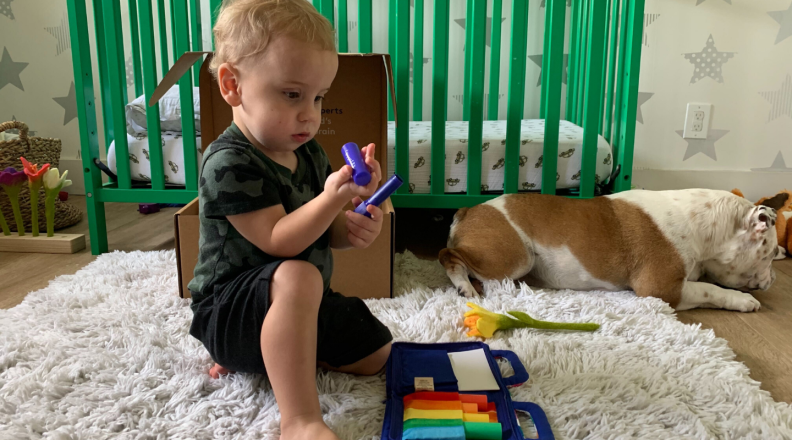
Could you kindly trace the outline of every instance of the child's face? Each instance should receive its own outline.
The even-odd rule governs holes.
[[[320,126],[321,118],[322,99],[329,89],[338,69],[338,54],[286,37],[280,37],[271,42],[263,56],[249,61],[241,66],[238,78],[238,105],[234,105],[234,119],[257,147],[276,154],[293,151],[314,137]]]

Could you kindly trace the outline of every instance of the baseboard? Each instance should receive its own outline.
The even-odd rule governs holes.
[[[740,189],[748,200],[755,201],[763,197],[771,196],[784,189],[792,189],[792,172],[772,172],[721,170],[646,170],[634,170],[632,182],[636,188],[655,190],[662,190],[696,188],[718,189],[729,191],[736,188]]]

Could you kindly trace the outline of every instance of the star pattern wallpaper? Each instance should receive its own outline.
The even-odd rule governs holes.
[[[784,160],[792,160],[792,0],[646,0],[641,43],[641,68],[636,117],[635,169],[659,170],[731,170],[749,172],[792,172]],[[63,140],[63,159],[78,160],[80,143],[76,99],[80,94],[73,79],[72,48],[65,0],[0,0],[0,121],[23,120],[37,136],[54,137]],[[448,90],[448,120],[462,120],[466,17],[465,0],[453,1],[449,5]],[[498,105],[499,117],[505,119],[508,94],[511,0],[502,0],[502,17],[493,17],[492,2],[488,2],[485,56],[485,94],[489,93],[490,58],[495,50],[500,54]],[[545,0],[530,2],[526,56],[525,100],[524,117],[538,119],[542,68]],[[431,118],[433,0],[424,0],[424,42],[422,60],[411,60],[411,89],[418,77],[423,81],[423,119]],[[710,103],[713,107],[708,139],[686,139],[682,137],[687,103]],[[374,52],[388,52],[388,0],[373,0]],[[135,96],[129,29],[126,25],[122,31],[126,50],[123,65],[129,100]],[[357,0],[348,0],[349,50],[357,51]],[[569,58],[568,40],[564,48],[562,82],[562,113],[565,105]],[[98,69],[93,69],[100,141],[103,137]],[[493,43],[490,30],[500,19],[501,33],[500,47]],[[93,25],[89,25],[92,58],[96,54]],[[567,31],[573,3],[581,0],[566,0]],[[211,41],[208,20],[204,20],[203,42]],[[127,1],[121,1],[122,21],[128,22]],[[209,16],[208,0],[201,0],[204,18]],[[93,19],[92,1],[86,1],[90,24]]]

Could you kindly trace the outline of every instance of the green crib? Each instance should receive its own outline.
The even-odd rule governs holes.
[[[410,45],[415,60],[423,60],[424,26],[410,27],[411,23],[424,23],[424,0],[414,0],[414,17],[409,0],[379,0],[388,7],[388,50],[394,66],[396,108],[389,111],[390,120],[406,121],[395,126],[395,170],[406,182],[392,197],[393,206],[415,208],[458,208],[478,204],[504,193],[518,193],[521,133],[525,101],[529,0],[507,1],[511,11],[508,56],[508,82],[502,191],[488,191],[482,184],[482,138],[485,121],[497,120],[501,50],[492,50],[485,60],[488,1],[492,12],[490,35],[493,48],[501,48],[503,0],[433,0],[431,96],[431,138],[429,194],[411,193],[409,153],[410,103],[414,121],[423,120],[423,63],[416,63],[415,74],[410,72]],[[102,118],[105,151],[114,143],[116,158],[129,157],[124,106],[135,98],[127,96],[127,75],[133,76],[135,96],[145,95],[147,101],[170,66],[185,52],[206,50],[202,43],[202,3],[212,12],[208,25],[213,25],[222,0],[152,0],[125,0],[128,20],[122,23],[121,0],[90,0],[93,12],[90,17],[85,0],[67,0],[91,246],[93,255],[108,251],[104,202],[185,204],[197,197],[198,159],[193,105],[193,87],[198,81],[198,67],[179,81],[184,158],[185,186],[166,185],[163,167],[159,105],[146,109],[151,174],[149,182],[133,181],[128,160],[118,160],[115,174],[100,160],[98,118]],[[541,193],[583,198],[630,189],[645,0],[571,0],[570,29],[566,29],[567,0],[545,0],[541,91],[539,115],[544,122],[541,180]],[[464,66],[464,71],[463,116],[468,132],[466,141],[467,186],[464,192],[449,194],[445,187],[446,124],[448,119],[449,36],[451,3],[466,1]],[[563,60],[566,41],[569,47],[564,119],[582,128],[582,154],[578,188],[561,192],[556,186],[561,118]],[[315,7],[337,28],[339,52],[349,52],[348,0],[312,0]],[[373,52],[373,0],[357,0],[357,22],[358,52]],[[595,172],[598,141],[602,136],[612,148],[612,170],[607,181],[599,182]],[[93,72],[97,68],[102,110],[97,116]],[[93,21],[96,56],[92,58],[88,22]],[[124,29],[131,35],[129,48],[123,45]],[[488,60],[490,69],[489,84],[485,84],[485,68]],[[415,75],[411,103],[410,77]],[[126,68],[124,60],[130,58],[132,67]],[[485,114],[485,87],[489,92]]]

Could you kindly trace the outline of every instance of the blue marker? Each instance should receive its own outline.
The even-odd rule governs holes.
[[[347,164],[353,169],[352,174],[352,178],[355,183],[360,186],[366,186],[371,180],[371,175],[358,147],[357,144],[351,142],[346,144],[342,148],[342,154]]]
[[[371,214],[367,210],[367,206],[370,205],[378,206],[394,193],[403,183],[402,179],[398,175],[394,174],[391,178],[376,191],[370,198],[359,205],[355,210],[356,213],[366,216],[370,218]]]

